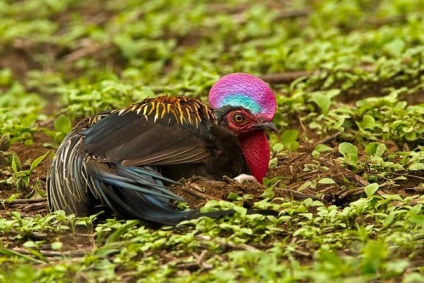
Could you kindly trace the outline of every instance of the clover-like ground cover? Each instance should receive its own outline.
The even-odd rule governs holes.
[[[424,92],[424,35],[424,3],[419,0],[274,1],[144,1],[124,0],[96,1],[4,0],[0,5],[0,282],[409,282],[424,282]],[[203,218],[174,227],[152,228],[136,220],[102,219],[102,215],[80,218],[59,212],[49,213],[45,198],[45,178],[54,150],[78,119],[102,110],[124,106],[147,97],[161,94],[194,96],[206,101],[208,90],[219,77],[230,72],[250,72],[269,82],[277,95],[278,109],[274,122],[280,130],[270,135],[272,154],[269,172],[263,186],[253,183],[238,184],[230,180],[214,181],[196,177],[169,188],[183,196],[189,203],[180,205],[205,209],[233,208],[239,212],[235,216],[215,220]],[[279,216],[245,215],[246,208],[279,210]]]

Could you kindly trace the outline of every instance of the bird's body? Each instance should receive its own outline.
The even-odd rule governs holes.
[[[196,175],[220,180],[224,175],[234,177],[240,174],[253,174],[260,182],[266,172],[269,159],[269,146],[264,133],[264,129],[272,128],[268,120],[244,107],[237,105],[226,105],[215,111],[199,101],[185,97],[164,97],[151,98],[125,108],[98,114],[82,120],[66,137],[59,148],[51,166],[47,182],[49,205],[52,210],[62,209],[66,212],[86,215],[97,212],[99,205],[106,206],[120,216],[127,218],[137,218],[153,223],[174,225],[184,220],[205,215],[215,217],[228,212],[202,213],[194,210],[186,211],[177,210],[170,204],[170,200],[183,200],[165,188],[165,184]]]

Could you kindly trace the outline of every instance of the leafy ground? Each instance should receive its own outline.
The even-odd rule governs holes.
[[[99,1],[3,0],[0,4],[0,180],[0,282],[406,282],[424,282],[424,63],[424,3],[419,0],[335,0],[247,1],[184,1],[164,0],[146,1],[124,0]],[[84,116],[106,109],[121,107],[149,96],[161,94],[194,96],[206,101],[208,90],[219,77],[230,72],[250,72],[269,82],[277,95],[278,111],[274,121],[280,131],[270,136],[273,152],[269,173],[262,186],[254,183],[234,184],[231,180],[213,181],[197,178],[183,181],[181,186],[170,188],[186,197],[190,206],[204,209],[235,208],[238,212],[237,216],[216,220],[206,218],[188,222],[176,227],[151,228],[136,220],[99,219],[102,215],[80,218],[59,212],[49,213],[45,198],[45,178],[54,150],[74,123]],[[247,207],[275,209],[280,212],[278,217],[244,214]]]

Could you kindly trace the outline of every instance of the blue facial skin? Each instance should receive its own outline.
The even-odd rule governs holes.
[[[245,95],[241,94],[237,94],[233,95],[230,95],[224,98],[221,102],[221,106],[224,105],[237,106],[241,106],[245,108],[250,110],[252,113],[257,114],[261,112],[261,106],[257,103],[251,98]]]

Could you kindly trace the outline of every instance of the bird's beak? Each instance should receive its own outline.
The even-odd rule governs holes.
[[[277,132],[278,130],[276,126],[271,122],[259,122],[253,127],[258,130],[263,130],[263,131],[267,130]]]

